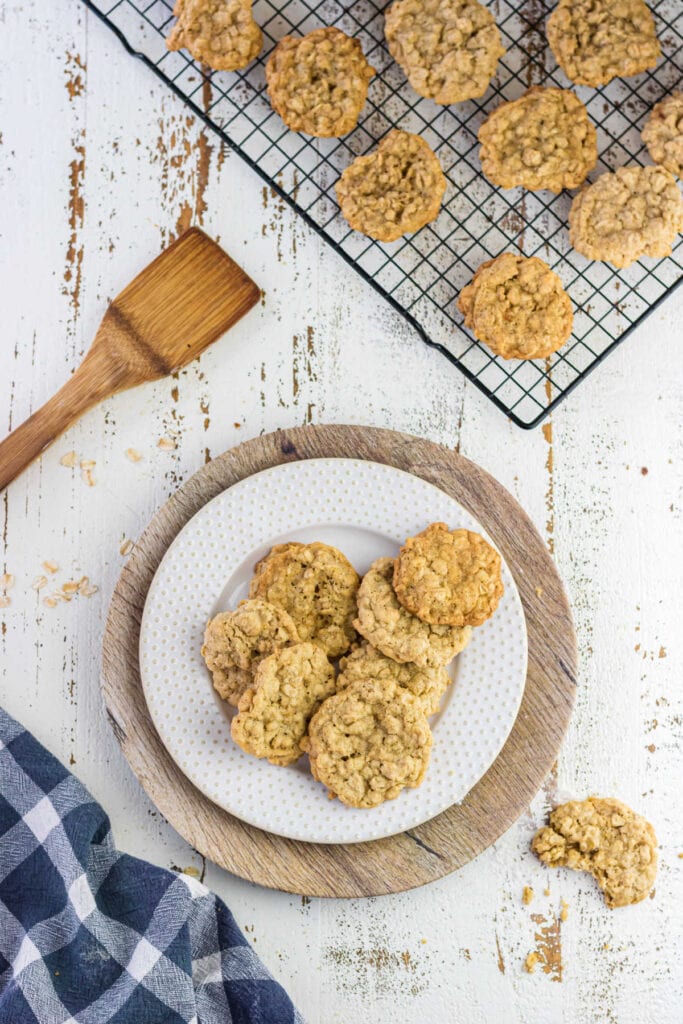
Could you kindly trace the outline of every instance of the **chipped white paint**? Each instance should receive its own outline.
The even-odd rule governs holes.
[[[5,47],[0,72],[0,286],[3,316],[0,421],[9,430],[46,399],[76,366],[108,301],[183,225],[202,221],[265,289],[265,303],[177,379],[119,396],[88,415],[1,496],[5,571],[16,579],[3,593],[0,701],[76,771],[110,813],[120,846],[164,865],[205,869],[200,859],[160,818],[127,768],[103,714],[98,681],[101,634],[107,603],[129,546],[155,510],[206,458],[262,431],[308,422],[362,422],[411,431],[458,448],[490,471],[516,495],[548,539],[568,587],[579,631],[581,670],[576,713],[556,771],[527,813],[493,848],[458,874],[412,894],[360,902],[311,902],[260,890],[207,865],[206,880],[227,901],[258,952],[288,987],[311,1024],[344,1024],[360,1015],[379,1024],[490,1024],[675,1023],[682,1004],[680,911],[683,839],[680,793],[683,531],[683,376],[679,359],[683,293],[667,304],[538,431],[520,433],[435,353],[429,351],[377,297],[240,163],[200,130],[177,100],[121,50],[114,37],[73,0],[0,0],[0,32]],[[635,908],[609,913],[587,878],[545,872],[527,851],[530,834],[557,795],[615,794],[645,813],[657,826],[662,862],[655,899]],[[537,948],[542,957],[533,974],[524,973],[523,960]],[[63,586],[86,576],[90,584],[76,593]],[[534,902],[522,905],[523,885],[534,888]],[[563,897],[569,905],[566,921],[557,922]],[[59,591],[71,599],[43,602]]]

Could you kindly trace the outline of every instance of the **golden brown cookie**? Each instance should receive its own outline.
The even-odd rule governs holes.
[[[289,644],[298,642],[299,638],[295,624],[285,610],[261,600],[242,601],[234,611],[220,613],[207,623],[201,654],[213,676],[214,686],[223,699],[236,706],[244,690],[250,685],[253,670],[260,659]]]
[[[647,147],[652,160],[680,178],[683,178],[683,92],[678,91],[667,96],[653,107],[642,133],[642,139]]]
[[[356,635],[353,626],[356,609],[356,595],[359,583],[358,574],[345,556],[334,547],[319,542],[308,544],[292,543],[276,546],[256,567],[255,574],[250,586],[250,597],[261,598],[287,611],[295,623],[301,640],[311,641],[319,645],[330,658],[337,658],[348,650]]]
[[[265,67],[268,93],[273,108],[291,130],[319,137],[338,137],[354,130],[367,97],[368,85],[375,72],[366,59],[358,40],[333,27],[317,28],[303,37],[284,36],[272,52]]]
[[[544,863],[554,867],[565,867],[587,871],[593,875],[604,893],[608,906],[615,908],[640,902],[648,896],[654,885],[657,869],[657,840],[652,825],[626,805],[613,798],[591,797],[583,801],[573,801],[560,805],[551,812],[549,826],[540,829],[533,838],[532,849]]]
[[[396,0],[386,12],[385,33],[390,53],[400,66],[417,93],[445,105],[463,101],[483,95],[494,75],[499,58],[504,54],[500,33],[492,15],[478,0]]]
[[[458,299],[458,307],[465,317],[465,325],[477,339],[503,358],[532,359],[543,358],[558,350],[570,337],[573,325],[573,307],[559,277],[545,262],[536,257],[526,257],[512,253],[504,253],[494,259],[483,263],[477,270],[471,282],[461,292]]]
[[[575,249],[589,259],[606,261],[618,268],[626,267],[644,256],[657,258],[670,255],[677,235],[683,228],[683,200],[675,180],[670,172],[659,166],[630,166],[603,174],[575,198],[569,211],[569,239]]]
[[[402,664],[413,663],[421,667],[438,668],[444,666],[467,645],[471,638],[472,630],[468,627],[461,628],[448,625],[430,625],[413,615],[400,604],[393,588],[394,560],[390,558],[382,558],[375,561],[363,578],[358,593],[358,616],[354,624],[359,633],[371,644],[387,657]]]
[[[480,625],[493,614],[503,593],[500,556],[482,536],[464,529],[451,530],[443,523],[434,523],[414,537],[407,539],[395,563],[393,583],[398,600],[409,612],[426,622],[434,624],[448,624],[459,627]]]
[[[178,19],[166,42],[168,50],[187,49],[195,60],[215,70],[231,71],[246,67],[260,53],[262,46],[262,32],[253,19],[251,0],[176,0],[174,14]]]
[[[236,743],[248,753],[277,765],[284,766],[294,763],[301,755],[300,743],[306,732],[310,718],[324,700],[336,691],[334,670],[321,648],[307,641],[279,650],[260,661],[254,675],[253,685],[247,689],[240,699],[238,713],[231,723],[231,734]]]
[[[519,186],[531,190],[547,190],[557,193],[580,186],[597,161],[597,136],[584,105],[571,90],[534,86],[516,100],[504,103],[490,114],[479,129],[480,157],[483,172],[494,185],[507,189]]]
[[[661,53],[652,14],[644,0],[561,0],[548,19],[546,27],[549,45],[558,63],[569,79],[578,84],[596,87],[608,83],[614,78],[632,76],[655,66]]]
[[[340,673],[337,679],[337,688],[339,692],[356,681],[389,680],[394,682],[418,699],[427,715],[435,714],[439,708],[441,698],[450,685],[451,680],[445,668],[439,667],[420,666],[413,663],[399,663],[387,657],[368,643],[362,643],[340,662]]]
[[[309,753],[312,775],[328,788],[330,797],[337,797],[346,805],[359,808],[372,808],[399,795],[404,787],[418,787],[424,779],[431,751],[432,737],[426,717],[419,701],[392,680],[357,681],[323,703],[310,722],[308,735],[301,746]]]
[[[342,214],[353,229],[382,242],[389,242],[417,230],[437,217],[446,187],[446,179],[437,158],[428,145],[419,136],[400,130],[392,130],[381,141],[377,149],[371,154],[356,158],[343,172],[336,186],[336,191]]]

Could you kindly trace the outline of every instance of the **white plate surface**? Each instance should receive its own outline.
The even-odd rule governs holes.
[[[342,549],[361,575],[376,558],[395,555],[403,541],[436,520],[484,533],[477,521],[454,499],[426,481],[389,466],[360,460],[322,459],[287,463],[245,479],[214,498],[189,521],[168,550],[157,571],[147,596],[140,636],[140,663],[144,692],[157,731],[175,762],[199,789],[227,811],[259,828],[298,840],[328,844],[375,840],[416,826],[463,799],[496,758],[514,723],[524,690],[527,664],[526,624],[517,589],[508,567],[503,562],[505,593],[494,616],[475,631],[471,643],[452,665],[454,684],[444,698],[441,711],[431,719],[435,744],[424,785],[372,810],[351,809],[327,798],[325,789],[310,776],[306,758],[286,769],[246,755],[230,738],[230,720],[234,712],[215,693],[199,651],[207,619],[245,598],[254,564],[274,544],[288,540],[325,542]]]

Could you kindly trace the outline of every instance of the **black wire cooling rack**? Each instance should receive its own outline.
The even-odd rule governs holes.
[[[173,22],[171,0],[82,0],[114,31],[130,54],[140,58],[320,234],[396,309],[411,323],[426,343],[437,349],[520,427],[533,428],[683,280],[683,235],[668,259],[642,261],[618,273],[606,263],[590,262],[570,248],[566,224],[572,195],[495,189],[482,175],[478,158],[477,130],[488,112],[533,84],[569,85],[547,48],[543,24],[555,2],[495,0],[491,6],[507,49],[492,85],[482,99],[444,108],[416,96],[386,49],[383,31],[383,1],[291,0],[275,6],[268,0],[254,0],[254,18],[264,31],[264,48],[258,60],[241,73],[214,72],[210,76],[184,52],[170,53],[164,43]],[[541,257],[559,273],[576,307],[571,341],[546,361],[504,361],[474,341],[463,327],[455,300],[480,263],[510,248]],[[315,139],[290,132],[270,107],[265,90],[264,63],[275,43],[287,33],[303,34],[321,25],[334,25],[359,38],[376,73],[359,126],[344,139]],[[368,152],[394,126],[420,134],[436,152],[450,183],[439,219],[411,236],[383,245],[350,230],[338,211],[333,188],[340,174],[355,156]],[[654,71],[598,89],[577,88],[597,129],[600,160],[589,179],[625,164],[649,162],[639,134],[651,106],[682,82],[683,4],[678,0],[661,0],[652,4],[664,55]]]

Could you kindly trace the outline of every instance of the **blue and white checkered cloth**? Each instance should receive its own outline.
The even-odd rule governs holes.
[[[304,1024],[282,987],[271,977],[244,938],[226,906],[199,882],[116,851],[107,816],[82,785],[16,721],[0,708],[0,1023],[5,1024],[236,1024]]]

